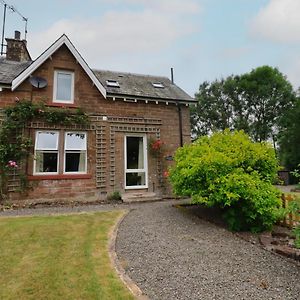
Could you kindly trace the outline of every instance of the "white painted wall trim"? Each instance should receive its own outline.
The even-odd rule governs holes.
[[[102,95],[106,98],[106,90],[96,77],[95,75],[88,65],[74,46],[69,39],[64,33],[58,40],[57,40],[46,50],[31,64],[19,75],[12,81],[12,85],[11,90],[13,91],[27,78],[39,67],[49,58],[64,44],[65,44],[70,51],[81,66],[90,78]]]

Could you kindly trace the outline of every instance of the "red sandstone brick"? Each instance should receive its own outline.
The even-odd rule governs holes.
[[[171,156],[179,145],[179,124],[177,108],[173,105],[169,104],[168,106],[163,103],[156,104],[152,103],[145,104],[142,100],[137,103],[128,103],[121,101],[106,100],[100,93],[66,47],[61,47],[56,53],[34,72],[33,76],[41,76],[47,79],[48,86],[32,93],[32,87],[26,80],[13,92],[6,90],[0,93],[0,109],[14,104],[17,96],[20,99],[30,99],[32,94],[33,102],[37,102],[44,98],[50,104],[52,100],[54,72],[55,68],[74,70],[75,74],[75,98],[74,105],[81,107],[88,113],[93,114],[121,117],[133,117],[152,118],[161,120],[162,125],[150,125],[151,127],[160,128],[161,139],[168,147],[168,154]],[[88,131],[88,172],[94,176],[90,179],[66,180],[43,180],[32,182],[35,189],[28,191],[27,199],[34,201],[43,197],[48,200],[70,197],[72,198],[81,197],[86,194],[89,197],[99,193],[96,184],[95,170],[96,162],[95,131]],[[105,191],[109,192],[113,190],[123,191],[124,171],[124,151],[123,147],[124,139],[124,133],[116,132],[115,151],[115,164],[116,168],[115,177],[115,187],[110,186],[110,125],[117,125],[107,122],[102,122],[106,127],[105,135],[106,141],[105,170],[106,186]],[[159,177],[157,170],[156,160],[149,155],[148,157],[149,171],[149,189],[152,190],[154,186],[157,192],[159,184]],[[188,107],[183,107],[182,110],[184,142],[190,142],[189,133],[190,129],[189,118],[189,111]],[[130,127],[142,127],[145,125],[127,124],[121,124]],[[31,160],[28,167],[29,174],[32,174],[33,165]],[[153,133],[148,133],[148,137],[156,135]]]

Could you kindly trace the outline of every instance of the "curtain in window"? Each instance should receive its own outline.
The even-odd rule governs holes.
[[[57,173],[58,171],[58,147],[59,133],[55,131],[36,131],[35,156],[35,173],[50,173],[48,172]]]
[[[85,172],[86,170],[86,133],[72,132],[67,132],[65,135],[65,172]]]
[[[144,167],[144,153],[143,138],[139,138],[139,142],[138,155],[138,169],[143,169]]]
[[[67,101],[68,100],[72,100],[72,74],[68,73],[58,72],[57,75],[57,88],[56,99],[59,100],[63,100]]]
[[[86,167],[85,164],[86,166],[86,157],[85,153],[86,154],[85,152],[81,152],[80,154],[79,165],[79,172],[84,172]]]
[[[43,154],[41,151],[36,151],[36,172],[41,173],[39,172],[43,172],[43,167],[44,163]]]

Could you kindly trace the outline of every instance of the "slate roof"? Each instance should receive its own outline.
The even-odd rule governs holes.
[[[0,84],[6,84],[10,85],[15,77],[16,77],[22,72],[32,63],[31,61],[25,62],[17,62],[4,59],[6,58],[0,57]]]
[[[129,73],[98,70],[93,70],[96,77],[106,90],[108,95],[132,98],[145,98],[150,99],[173,100],[192,102],[196,101],[180,88],[171,82],[171,80],[166,77],[145,75]],[[7,60],[1,56],[0,61],[0,84],[11,85],[13,80],[27,68],[32,62],[16,62]],[[106,82],[108,80],[113,80],[119,82],[119,87],[109,87]],[[153,86],[153,83],[159,83],[163,84],[164,88],[157,88]]]
[[[109,71],[99,70],[93,70],[94,73],[103,86],[107,89],[107,94],[118,96],[119,95],[124,97],[128,96],[133,97],[152,98],[156,99],[188,101],[191,102],[195,100],[180,88],[174,84],[172,84],[171,80],[166,77],[154,76],[120,72]],[[119,87],[111,87],[107,85],[107,80],[111,80],[119,82]],[[157,88],[153,86],[153,83],[162,83],[164,87],[162,88]]]

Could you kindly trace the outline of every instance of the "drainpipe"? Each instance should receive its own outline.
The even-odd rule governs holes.
[[[182,113],[181,106],[179,102],[180,101],[176,101],[177,110],[178,110],[179,127],[180,146],[182,147],[183,145],[183,137],[182,120]],[[173,85],[174,83],[174,70],[175,69],[171,68],[171,81]]]
[[[177,102],[178,115],[179,121],[179,129],[180,143],[181,148],[183,145],[183,135],[182,120],[182,113],[181,106],[179,102]]]

